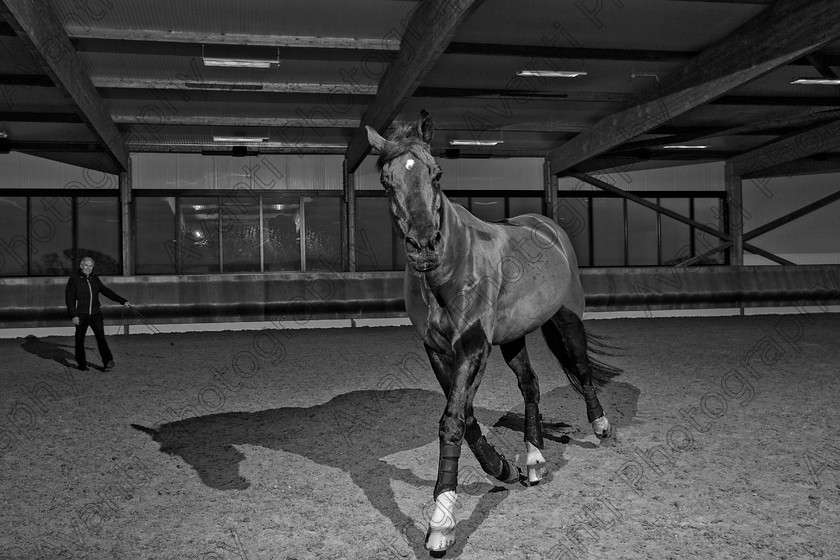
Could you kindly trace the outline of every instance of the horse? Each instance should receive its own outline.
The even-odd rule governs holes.
[[[388,199],[390,216],[403,242],[406,256],[404,288],[406,310],[412,324],[421,337],[433,371],[447,399],[439,424],[439,465],[433,494],[435,506],[425,537],[425,545],[432,555],[442,556],[456,542],[454,509],[457,497],[458,464],[464,438],[485,473],[506,484],[538,484],[545,473],[539,385],[527,353],[525,336],[538,328],[575,390],[584,397],[589,422],[598,438],[613,438],[614,432],[597,397],[596,388],[621,372],[595,358],[581,319],[585,302],[577,262],[569,237],[557,223],[539,214],[525,214],[494,223],[484,222],[447,198],[440,185],[442,171],[429,150],[435,127],[429,113],[423,110],[418,121],[397,127],[388,140],[366,125],[369,144],[378,151],[377,169]],[[499,346],[506,364],[514,371],[525,406],[526,475],[488,442],[474,416],[473,404],[492,346]]]

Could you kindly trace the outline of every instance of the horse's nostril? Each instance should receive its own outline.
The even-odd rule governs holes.
[[[422,248],[421,247],[417,240],[410,236],[406,236],[405,241],[406,247],[409,252],[420,252]]]

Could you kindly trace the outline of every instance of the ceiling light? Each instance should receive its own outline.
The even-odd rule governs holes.
[[[672,145],[667,145],[661,147],[664,149],[704,149],[708,148],[708,145],[689,145],[676,144]]]
[[[450,140],[450,145],[455,146],[494,146],[503,143],[503,140],[459,140]]]
[[[536,77],[551,78],[549,77],[566,78],[573,78],[587,75],[587,71],[574,71],[552,70],[522,70],[516,73],[519,76]]]
[[[8,135],[6,131],[4,130],[0,130],[0,139],[7,139],[8,137]]]
[[[203,57],[204,66],[227,67],[256,68],[270,68],[272,61],[265,60],[245,59],[222,58],[214,57]]]
[[[791,84],[808,85],[840,85],[840,78],[799,78],[790,82]]]
[[[205,66],[251,68],[268,68],[273,64],[279,64],[279,48],[248,45],[202,45],[202,59]]]
[[[261,136],[257,137],[251,136],[231,136],[213,135],[213,140],[216,142],[264,142],[269,140],[269,136]]]

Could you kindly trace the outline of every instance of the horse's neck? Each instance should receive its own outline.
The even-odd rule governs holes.
[[[445,194],[441,193],[441,207],[443,219],[441,229],[443,230],[444,244],[441,260],[440,271],[430,278],[434,283],[440,285],[448,281],[459,264],[463,262],[468,256],[471,242],[471,231],[455,207]]]

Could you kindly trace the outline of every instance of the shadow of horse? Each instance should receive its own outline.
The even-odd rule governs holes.
[[[204,484],[217,490],[243,490],[251,485],[239,472],[239,463],[246,458],[235,446],[245,444],[294,453],[321,465],[337,468],[347,473],[375,508],[393,523],[418,558],[427,556],[428,552],[424,547],[424,534],[413,519],[402,513],[392,489],[391,481],[399,481],[417,487],[428,487],[430,496],[435,480],[417,477],[411,470],[394,466],[380,459],[393,454],[413,450],[437,441],[439,414],[446,402],[441,393],[417,389],[355,391],[339,395],[324,404],[304,408],[292,407],[250,412],[230,412],[190,418],[164,424],[154,429],[133,425],[137,429],[150,434],[163,452],[180,457],[194,469]],[[453,557],[460,555],[470,536],[514,488],[495,487],[482,476],[474,476],[466,491],[480,497],[469,518],[458,522],[459,540],[447,555]],[[522,426],[513,422],[508,426],[501,420],[516,418],[514,413],[475,408],[476,418],[484,425],[522,432]],[[546,395],[546,401],[559,401],[582,410],[583,402],[571,387],[562,387]],[[552,461],[556,464],[562,453],[562,449],[552,451]],[[522,445],[522,434],[507,439]],[[588,426],[584,413],[581,425]]]
[[[33,335],[27,335],[25,341],[21,346],[22,349],[45,360],[52,360],[65,367],[75,367],[75,359],[74,354],[63,349],[61,345],[44,341]]]

